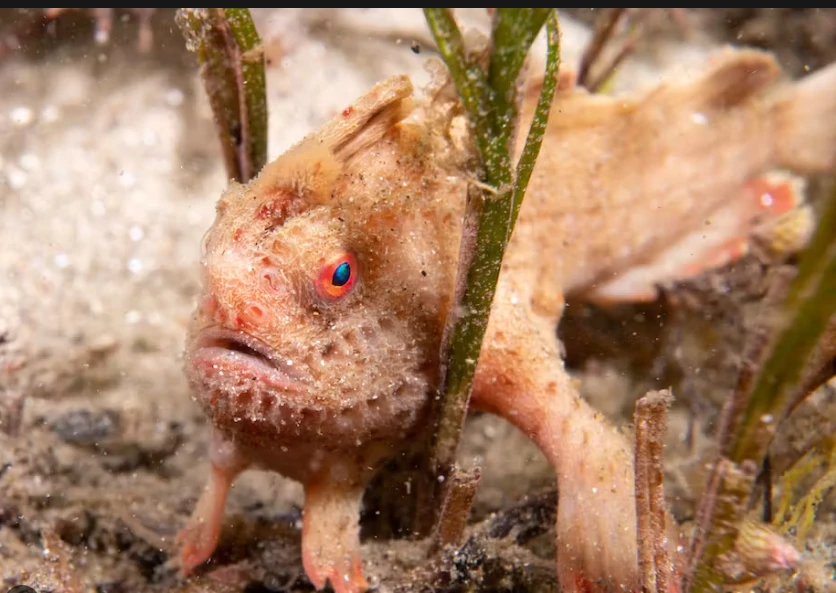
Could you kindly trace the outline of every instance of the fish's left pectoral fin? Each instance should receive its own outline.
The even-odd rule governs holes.
[[[302,542],[303,565],[308,578],[317,589],[323,589],[328,581],[336,593],[361,593],[368,588],[362,569],[359,535],[359,515],[363,489],[362,485],[319,480],[306,484]]]

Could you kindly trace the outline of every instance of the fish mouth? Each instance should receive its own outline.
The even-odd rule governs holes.
[[[205,374],[219,375],[231,378],[242,375],[261,381],[277,389],[288,391],[299,391],[303,390],[301,374],[292,367],[292,362],[276,355],[275,351],[262,341],[247,333],[217,327],[205,329],[199,332],[194,341],[189,358],[193,366]]]

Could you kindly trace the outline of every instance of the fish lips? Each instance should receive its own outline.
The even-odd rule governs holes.
[[[273,391],[297,393],[306,390],[298,373],[294,373],[291,366],[285,358],[278,357],[270,347],[257,338],[244,332],[215,327],[201,330],[195,337],[191,344],[186,357],[189,373],[195,378],[199,378],[202,384],[223,390],[225,386],[235,389],[251,386],[256,382],[263,388]]]

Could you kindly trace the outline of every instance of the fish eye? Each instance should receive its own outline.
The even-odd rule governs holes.
[[[356,283],[359,271],[355,257],[351,253],[345,252],[333,258],[322,267],[316,282],[317,293],[322,297],[328,300],[337,300],[348,294]]]

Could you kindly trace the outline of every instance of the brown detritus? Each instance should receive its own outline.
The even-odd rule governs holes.
[[[41,533],[41,542],[45,563],[48,568],[48,575],[53,583],[25,583],[38,588],[53,588],[66,593],[81,593],[85,590],[78,570],[73,561],[73,550],[51,528],[44,528]]]
[[[432,539],[430,554],[434,554],[445,547],[459,545],[463,538],[469,514],[480,478],[480,470],[476,468],[470,471],[466,471],[456,468],[451,475],[442,500],[442,506]]]
[[[667,411],[674,399],[669,389],[649,393],[637,402],[635,414],[635,478],[639,574],[641,590],[650,593],[667,593],[671,590],[672,578],[671,556],[669,552],[668,534],[670,526],[667,522],[663,472],[663,461],[664,441],[667,430]]]
[[[534,592],[559,590],[554,574],[542,560],[525,548],[550,531],[554,525],[557,494],[554,490],[547,490],[527,497],[517,504],[500,510],[471,528],[470,534],[464,544],[437,555],[430,566],[416,570],[417,583],[431,582],[434,591],[451,593],[471,590],[475,587],[492,590],[498,588]],[[403,587],[404,592],[423,588],[417,584],[412,587]]]
[[[0,432],[8,436],[13,437],[18,435],[20,429],[24,407],[26,399],[22,391],[4,387],[0,393]]]
[[[484,529],[490,538],[503,539],[513,534],[514,541],[519,544],[523,544],[541,535],[551,529],[555,519],[555,513],[558,502],[557,492],[553,490],[548,490],[541,493],[528,496],[525,500],[513,506],[495,513],[485,522]]]

